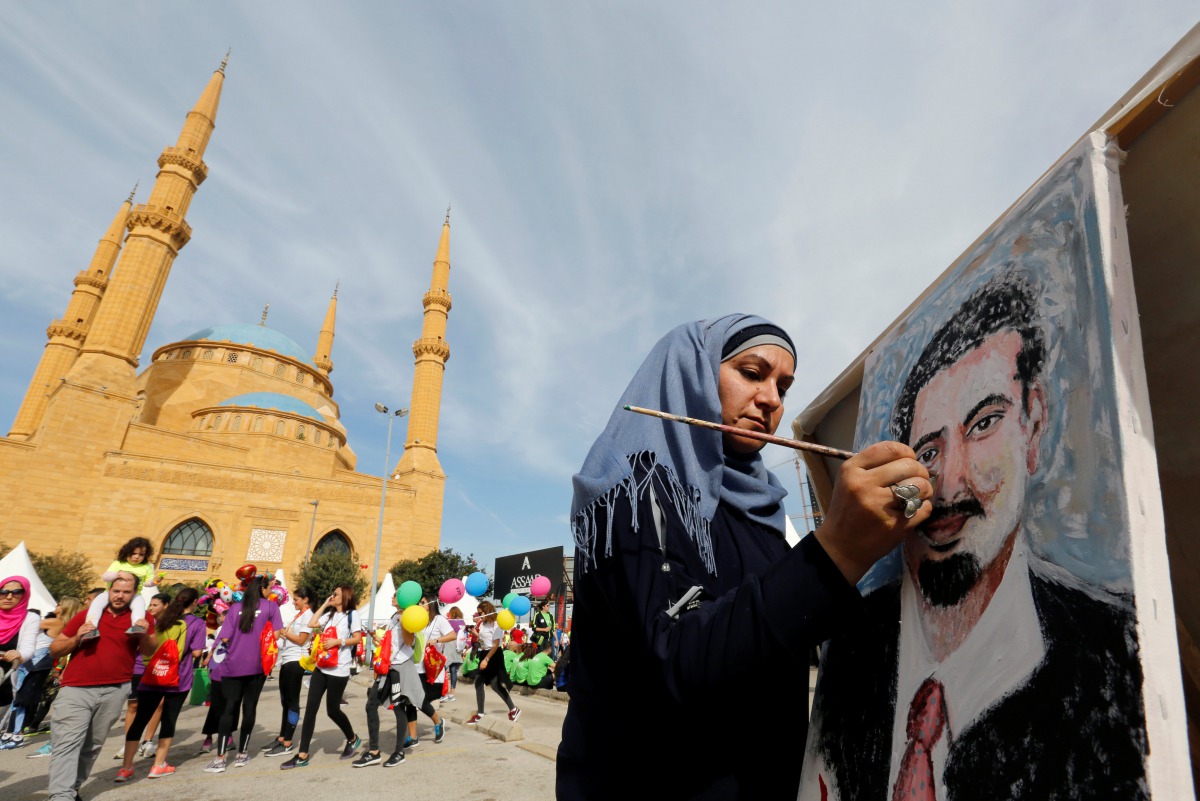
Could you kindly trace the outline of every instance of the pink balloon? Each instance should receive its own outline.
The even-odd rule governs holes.
[[[445,581],[440,588],[438,593],[439,599],[442,603],[449,604],[455,603],[463,598],[466,592],[463,582],[460,579],[452,578]]]
[[[532,580],[531,587],[531,595],[539,597],[546,596],[551,590],[551,583],[549,578],[539,575]]]

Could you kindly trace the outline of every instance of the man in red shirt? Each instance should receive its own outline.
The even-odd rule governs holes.
[[[49,648],[53,657],[72,655],[60,681],[61,687],[53,705],[52,747],[49,777],[49,801],[77,801],[79,789],[90,773],[93,764],[128,695],[135,657],[139,650],[145,659],[153,655],[156,643],[152,618],[145,634],[131,635],[125,633],[132,623],[130,605],[136,591],[137,580],[132,574],[121,572],[109,587],[109,602],[98,624],[87,622],[87,609],[83,610],[68,622]],[[98,628],[100,637],[80,643],[82,636]]]

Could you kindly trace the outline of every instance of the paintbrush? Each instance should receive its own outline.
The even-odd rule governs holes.
[[[671,421],[706,428],[795,449],[807,451],[838,459],[849,459],[857,454],[851,452],[817,444],[734,427],[727,425],[635,406],[625,405],[624,409],[630,411]]]

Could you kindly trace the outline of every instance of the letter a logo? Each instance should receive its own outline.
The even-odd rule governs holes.
[[[521,568],[523,571],[531,568],[530,563],[527,554],[524,558]]]

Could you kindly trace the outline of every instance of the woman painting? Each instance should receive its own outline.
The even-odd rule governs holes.
[[[626,403],[719,422],[748,431],[773,434],[783,416],[783,398],[795,379],[796,350],[786,332],[760,317],[732,315],[677,327],[656,345],[633,379],[575,479],[571,518],[576,547],[575,601],[571,658],[571,696],[557,762],[557,791],[560,798],[609,798],[620,792],[628,774],[611,766],[629,762],[627,725],[631,715],[653,722],[655,747],[645,753],[642,794],[662,798],[795,798],[799,781],[795,755],[805,741],[807,649],[855,621],[862,605],[854,585],[872,563],[888,552],[929,515],[929,503],[908,519],[889,488],[898,483],[917,485],[922,499],[932,495],[927,473],[906,445],[880,442],[844,464],[822,527],[793,548],[786,543],[782,487],[762,462],[761,441],[630,413],[622,408]],[[792,674],[793,713],[754,719],[747,737],[713,740],[703,737],[725,716],[746,712],[747,691],[765,665]],[[631,709],[622,679],[631,663],[641,666],[637,709]],[[624,648],[613,648],[612,632],[621,632]]]

